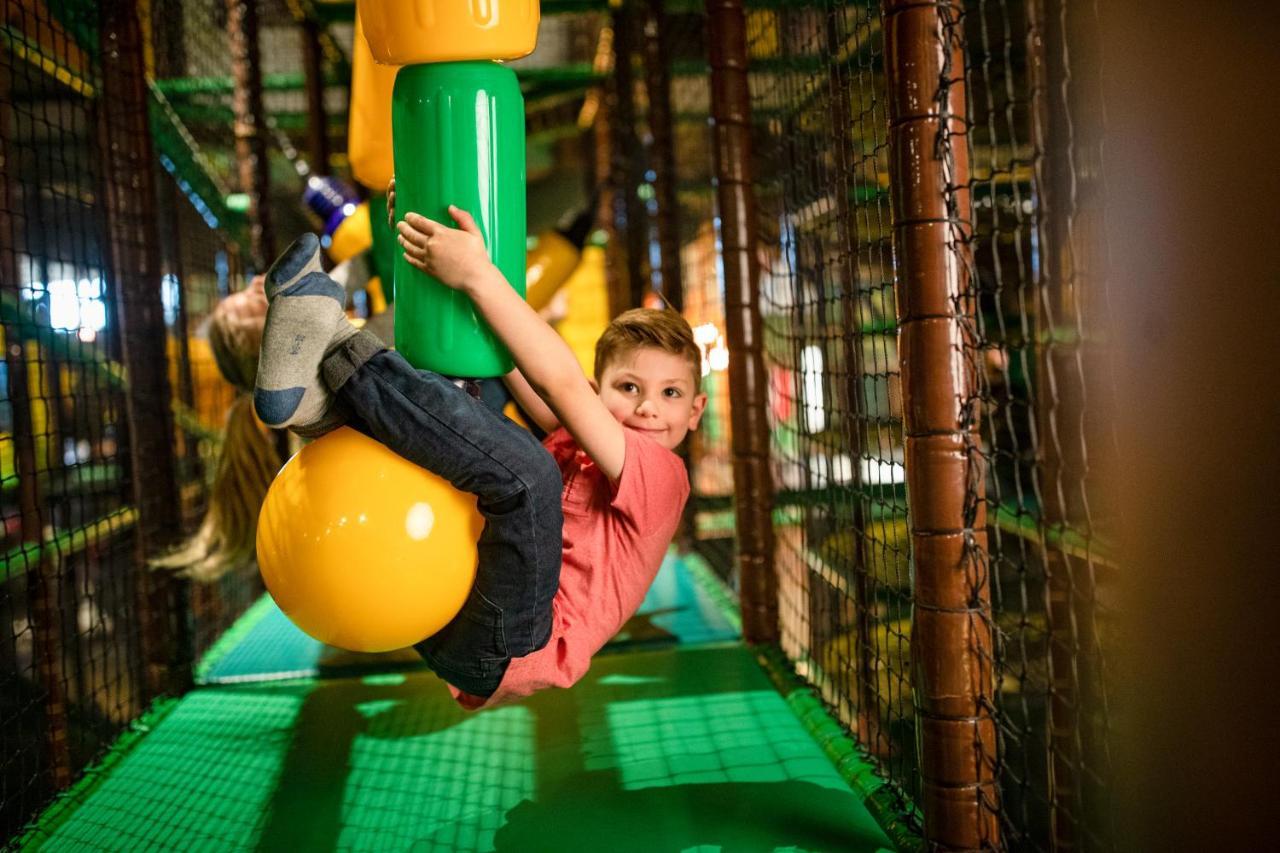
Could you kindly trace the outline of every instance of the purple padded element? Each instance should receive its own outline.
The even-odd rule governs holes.
[[[325,223],[323,234],[330,237],[340,224],[360,202],[359,196],[355,190],[337,178],[330,176],[313,176],[308,179],[303,195],[303,204]]]

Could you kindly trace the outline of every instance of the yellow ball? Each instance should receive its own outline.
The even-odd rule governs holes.
[[[264,582],[279,607],[300,629],[319,641],[353,651],[378,652],[407,647],[439,631],[458,613],[470,590],[476,573],[476,542],[483,524],[473,495],[457,491],[441,478],[401,458],[380,443],[344,426],[308,445],[285,464],[269,488],[260,515],[257,536],[257,556]]]

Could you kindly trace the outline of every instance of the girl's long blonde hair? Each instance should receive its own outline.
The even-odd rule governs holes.
[[[237,396],[229,409],[206,512],[197,532],[174,552],[151,561],[154,567],[174,569],[191,578],[207,582],[218,579],[229,570],[248,565],[254,558],[257,521],[266,491],[282,464],[271,432],[255,415],[252,397],[263,327],[261,314],[245,310],[241,301],[229,298],[216,305],[208,325],[209,344],[220,372],[236,389]]]

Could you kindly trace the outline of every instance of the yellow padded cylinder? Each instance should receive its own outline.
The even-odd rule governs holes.
[[[349,145],[348,158],[354,179],[375,192],[385,192],[394,172],[391,105],[397,67],[377,64],[363,33],[359,15],[357,15],[352,53],[352,78],[349,113]],[[360,0],[359,7],[367,6],[371,0]]]
[[[534,310],[541,311],[552,299],[569,278],[581,258],[581,254],[577,247],[562,235],[553,230],[540,234],[536,247],[526,254],[526,301]]]
[[[540,0],[360,0],[357,11],[372,54],[379,63],[401,66],[413,64],[482,60],[512,60],[528,55],[534,50],[540,18]]]

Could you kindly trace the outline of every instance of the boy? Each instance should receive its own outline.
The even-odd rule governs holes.
[[[543,444],[444,378],[414,368],[367,333],[357,332],[344,318],[342,289],[320,271],[318,240],[305,234],[273,265],[267,276],[269,308],[255,393],[255,408],[265,423],[315,437],[345,422],[474,495],[486,523],[478,544],[477,580],[461,612],[443,629],[415,647],[464,707],[472,709],[500,704],[551,686],[568,687],[585,675],[591,658],[639,607],[671,541],[689,490],[686,470],[674,450],[700,419],[707,399],[700,391],[700,353],[687,323],[675,312],[636,310],[617,317],[597,343],[594,382],[585,378],[568,346],[512,289],[489,259],[479,230],[470,215],[451,206],[456,229],[410,212],[397,227],[407,262],[466,294],[512,354],[517,368],[503,378],[521,407],[549,434]]]

